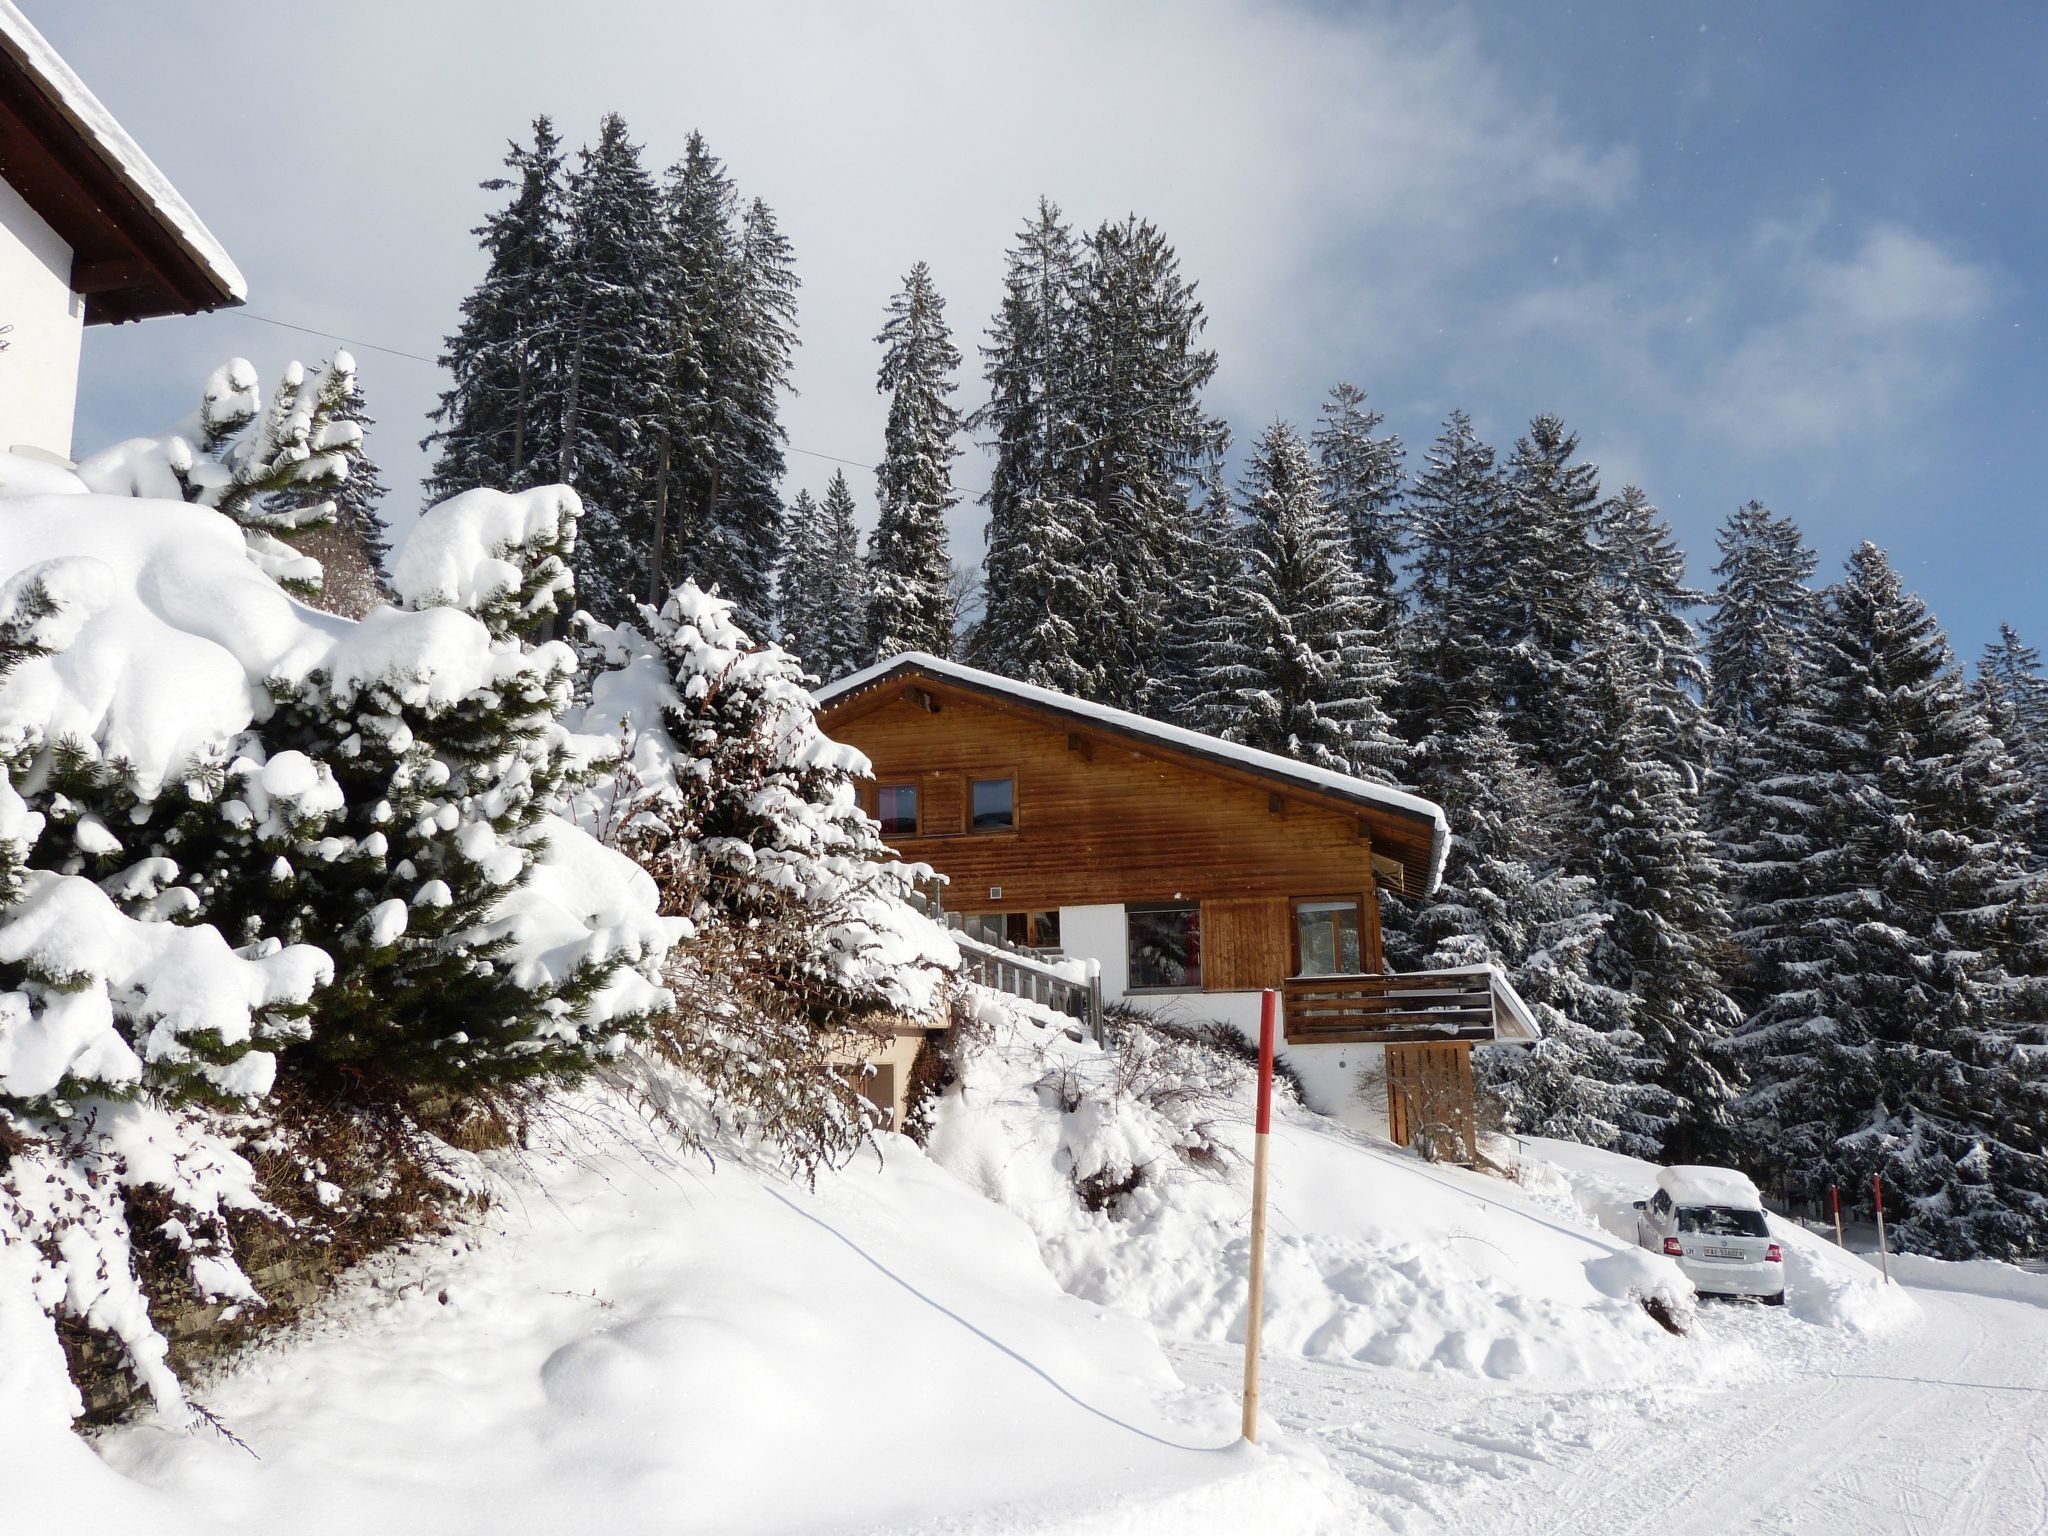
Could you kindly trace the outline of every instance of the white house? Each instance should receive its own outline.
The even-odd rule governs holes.
[[[10,0],[0,0],[0,346],[0,449],[23,449],[69,459],[83,326],[207,311],[242,302],[246,283],[224,250],[170,183]]]

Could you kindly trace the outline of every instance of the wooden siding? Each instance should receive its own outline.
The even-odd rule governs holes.
[[[873,707],[826,711],[828,733],[866,753],[880,782],[919,781],[923,798],[921,836],[893,840],[905,857],[929,863],[953,879],[947,903],[960,909],[1041,910],[1065,905],[1296,896],[1369,887],[1371,845],[1360,816],[1203,772],[1197,767],[1140,753],[1118,738],[1077,733],[1059,721],[989,706],[933,683],[924,694],[935,709],[896,693]],[[968,777],[1014,775],[1016,830],[941,836],[941,795],[962,795]],[[1278,908],[1280,944],[1288,944],[1284,901]],[[992,885],[1004,889],[999,902],[985,898]],[[1260,948],[1262,966],[1273,950]]]
[[[1291,969],[1290,905],[1286,897],[1216,898],[1202,904],[1203,976],[1205,991],[1247,991],[1280,986]]]
[[[1429,1134],[1436,1142],[1438,1156],[1470,1164],[1476,1151],[1475,1097],[1470,1044],[1387,1046],[1386,1051],[1389,1139],[1400,1146],[1411,1146],[1420,1134]]]
[[[964,778],[956,773],[924,773],[916,775],[919,791],[921,837],[942,837],[959,835],[966,830],[966,791]]]

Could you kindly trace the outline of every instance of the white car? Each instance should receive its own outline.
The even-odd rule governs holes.
[[[1751,1180],[1735,1170],[1705,1166],[1679,1166],[1660,1170],[1654,1196],[1635,1202],[1638,1244],[1675,1259],[1681,1272],[1701,1294],[1750,1299],[1781,1306],[1786,1298],[1782,1247],[1771,1239],[1760,1195]]]

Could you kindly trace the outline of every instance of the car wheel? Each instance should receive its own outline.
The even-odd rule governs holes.
[[[1760,1299],[1765,1306],[1784,1306],[1786,1297],[1784,1291],[1761,1297]]]

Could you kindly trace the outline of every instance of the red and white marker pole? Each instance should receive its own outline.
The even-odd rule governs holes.
[[[1886,1239],[1881,1175],[1873,1174],[1872,1184],[1875,1198],[1877,1231],[1882,1269],[1885,1283],[1889,1284],[1888,1249]]]
[[[1250,1244],[1248,1308],[1246,1330],[1242,1431],[1244,1440],[1256,1443],[1261,1330],[1262,1326],[1269,1135],[1279,993],[1268,988],[1262,995]]]
[[[1831,1184],[1830,1188],[1831,1202],[1834,1222],[1837,1238],[1838,1248],[1845,1246],[1839,1198],[1839,1185]]]

